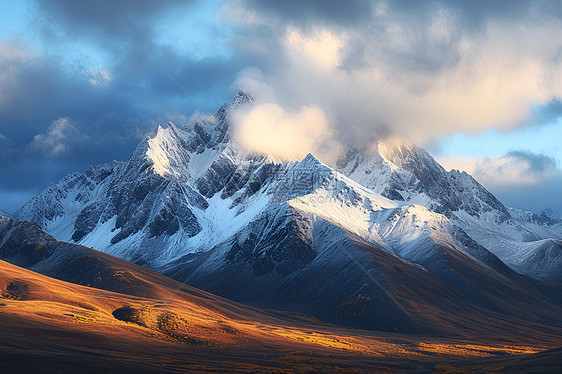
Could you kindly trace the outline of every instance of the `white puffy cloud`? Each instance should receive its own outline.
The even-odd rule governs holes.
[[[304,106],[294,112],[285,112],[282,107],[274,103],[263,103],[247,109],[242,109],[236,112],[233,116],[235,127],[235,137],[242,147],[254,152],[272,156],[278,160],[298,160],[303,158],[307,153],[314,152],[320,144],[322,137],[328,135],[328,127],[326,118],[321,110],[316,107]]]
[[[329,70],[334,69],[339,66],[341,49],[344,44],[344,39],[327,29],[317,29],[310,35],[306,35],[298,29],[293,27],[289,27],[286,32],[283,42],[285,46],[290,54],[294,53],[299,57],[303,57],[317,66],[323,69]]]
[[[513,151],[501,156],[483,157],[444,157],[436,159],[448,170],[455,169],[468,172],[479,182],[488,189],[501,201],[506,205],[537,212],[549,209],[562,217],[562,202],[559,197],[562,183],[562,171],[554,158],[542,154],[525,151]]]
[[[27,148],[32,151],[39,151],[51,157],[58,156],[67,153],[70,149],[73,143],[84,140],[85,136],[78,129],[67,117],[62,117],[52,122],[47,129],[46,134],[39,134],[34,136],[32,141]]]
[[[546,180],[561,176],[562,172],[559,168],[555,159],[546,155],[534,153],[526,151],[513,151],[501,156],[473,157],[450,157],[438,158],[438,161],[448,170],[453,169],[465,171],[472,175],[480,182],[489,187],[502,186],[500,187],[511,186],[534,185],[542,183]]]

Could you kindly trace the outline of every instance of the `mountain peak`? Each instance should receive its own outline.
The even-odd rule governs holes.
[[[415,157],[420,154],[425,155],[425,151],[419,149],[413,144],[403,138],[395,137],[388,137],[378,141],[376,147],[379,154],[386,160],[400,166],[409,158]]]
[[[232,100],[231,105],[233,107],[235,107],[248,104],[253,104],[254,102],[254,97],[249,93],[245,91],[241,90],[239,90],[236,94]]]
[[[134,153],[133,158],[147,160],[154,172],[162,177],[171,176],[188,179],[194,175],[199,175],[214,161],[213,157],[218,155],[226,148],[234,149],[231,145],[231,134],[230,121],[228,113],[240,106],[253,104],[253,97],[248,93],[240,89],[233,98],[231,104],[224,104],[215,114],[194,123],[178,128],[170,121],[164,125],[158,125],[154,131],[142,142]],[[214,150],[205,153],[206,148]],[[199,160],[192,163],[191,159]]]
[[[177,163],[173,161],[182,158],[182,149],[183,147],[179,129],[170,121],[165,128],[158,124],[153,136],[149,136],[147,140],[147,147],[145,155],[147,159],[151,161],[155,173],[161,176],[172,174],[172,166]]]
[[[300,167],[311,168],[322,164],[312,153],[308,153],[302,160],[299,164]]]

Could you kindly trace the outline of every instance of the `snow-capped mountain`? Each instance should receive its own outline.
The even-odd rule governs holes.
[[[478,217],[491,211],[499,223],[511,218],[507,209],[489,192],[465,172],[452,171],[448,172],[439,164],[424,150],[404,140],[391,137],[386,137],[379,140],[372,149],[362,150],[351,148],[338,159],[336,166],[340,172],[368,188],[382,195],[395,200],[424,205],[430,209],[443,214],[451,218],[458,211],[464,211],[473,216]]]
[[[508,209],[512,217],[522,221],[533,223],[542,226],[554,227],[562,225],[562,219],[556,217],[552,214],[548,214],[548,213],[544,211],[539,214],[534,212],[512,208],[508,208]]]
[[[538,289],[526,279],[512,279],[513,274],[504,276],[470,262],[459,262],[463,257],[451,256],[450,266],[469,282],[465,292],[450,285],[454,279],[438,277],[421,267],[405,261],[323,220],[286,206],[279,206],[269,226],[248,228],[248,232],[256,235],[253,239],[239,235],[237,244],[227,251],[228,263],[211,269],[211,273],[205,271],[189,272],[195,278],[206,273],[205,285],[223,285],[225,291],[239,298],[259,295],[262,304],[302,310],[327,320],[371,328],[405,332],[410,331],[494,339],[500,334],[505,343],[512,337],[540,336],[546,330],[559,335],[562,330],[562,317],[558,312],[562,304],[548,296],[548,290]],[[80,245],[60,242],[32,223],[7,217],[0,217],[0,263],[6,268],[7,262],[56,279],[121,294],[156,300],[158,309],[179,299],[196,301],[206,314],[215,306],[248,322],[264,322],[258,316],[288,316],[283,313],[262,312],[254,308],[241,306],[177,282],[125,261]],[[275,271],[270,271],[267,257],[253,268],[262,275],[256,276],[244,266],[253,256],[256,240],[266,240],[277,245],[274,250],[267,250],[275,264]],[[4,298],[17,292],[4,280]],[[90,303],[77,303],[72,299],[72,307],[93,310]],[[57,300],[61,295],[49,291],[47,298]],[[110,307],[121,309],[118,300],[113,298]],[[19,270],[16,275],[10,274],[8,279],[18,278],[22,274]],[[221,251],[207,253],[220,259]],[[207,260],[200,264],[205,267],[215,261]],[[176,276],[187,270],[178,266]],[[292,323],[306,320],[290,317]],[[189,308],[189,314],[200,310]],[[467,297],[466,290],[473,290]]]
[[[429,283],[445,285],[457,296],[486,308],[501,308],[494,300],[498,281],[510,294],[522,286],[532,287],[528,280],[515,272],[551,282],[562,282],[562,231],[552,226],[520,220],[468,174],[455,171],[447,172],[425,151],[409,143],[388,138],[383,139],[371,150],[350,149],[339,160],[335,168],[325,165],[310,154],[301,161],[277,163],[271,158],[246,152],[232,137],[230,115],[237,107],[253,104],[250,95],[240,91],[230,104],[223,105],[215,115],[182,128],[169,124],[156,130],[138,145],[129,160],[90,167],[85,173],[71,173],[38,195],[13,215],[18,218],[33,222],[58,239],[78,243],[127,259],[185,282],[241,301],[305,311],[312,307],[328,319],[344,318],[349,309],[366,307],[387,308],[376,324],[389,328],[397,321],[408,326],[413,323],[402,303],[388,294],[389,269],[405,267],[432,279]],[[366,319],[374,324],[372,315]]]
[[[390,137],[380,139],[374,148],[366,150],[349,149],[338,160],[336,166],[340,172],[370,189],[394,200],[423,205],[448,217],[456,227],[463,229],[470,237],[493,253],[513,269],[520,273],[539,279],[558,282],[562,281],[562,250],[559,245],[562,238],[562,222],[545,214],[540,215],[511,208],[507,208],[469,174],[455,170],[448,172],[440,165],[424,150],[404,140]]]
[[[148,261],[168,260],[187,251],[203,249],[228,235],[228,230],[237,230],[256,209],[260,210],[259,203],[244,212],[248,203],[238,207],[232,195],[254,185],[270,165],[265,158],[246,154],[230,138],[230,130],[226,112],[236,106],[250,103],[252,98],[240,92],[230,105],[225,105],[211,118],[180,129],[171,124],[164,128],[159,126],[153,134],[140,143],[128,160],[90,167],[84,174],[72,173],[50,187],[21,208],[15,216],[36,223],[60,240],[72,241],[98,248],[125,258]]]
[[[0,216],[4,216],[8,217],[10,216],[7,212],[0,208]]]

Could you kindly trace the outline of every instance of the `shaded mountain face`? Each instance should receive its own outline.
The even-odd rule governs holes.
[[[206,253],[207,258],[180,259],[170,267],[169,274],[178,279],[190,278],[190,282],[247,302],[312,314],[324,320],[340,324],[379,330],[454,335],[458,337],[493,340],[500,335],[508,342],[548,342],[562,335],[561,303],[549,298],[544,290],[505,267],[496,271],[481,266],[455,249],[444,246],[436,250],[431,271],[403,260],[374,245],[323,220],[290,208],[280,208],[269,221],[277,229],[247,227],[255,236],[241,234],[233,246]],[[168,300],[158,308],[172,308],[171,302],[189,302],[192,313],[211,310],[228,318],[262,323],[272,318],[287,324],[289,316],[246,307],[204,292],[121,259],[75,244],[58,241],[29,222],[3,217],[0,221],[0,259],[55,279],[135,297],[135,301],[120,302],[113,296],[109,306],[103,306],[117,319],[152,328],[150,314],[160,315],[157,309],[137,306],[140,300]],[[68,294],[51,289],[49,293],[22,285],[21,277],[14,275],[18,281],[7,282],[3,296],[27,301],[34,293],[63,304],[69,303]],[[92,301],[81,296],[70,304],[93,310]],[[257,256],[255,242],[268,241],[274,248],[265,248]],[[344,258],[332,259],[337,249]],[[220,269],[211,265],[217,263],[227,263]],[[296,319],[289,323],[302,324],[307,321]],[[173,333],[159,328],[160,333]],[[291,251],[280,250],[289,246]]]
[[[516,218],[491,194],[466,173],[446,172],[427,152],[404,141],[381,139],[373,150],[352,150],[342,155],[335,168],[325,165],[311,155],[298,162],[277,163],[271,158],[246,152],[232,137],[230,115],[240,106],[252,104],[252,97],[240,91],[230,104],[226,104],[213,116],[182,128],[172,125],[158,128],[138,146],[129,160],[92,167],[83,174],[73,173],[46,189],[15,213],[15,217],[31,221],[58,239],[89,246],[236,300],[311,313],[331,321],[374,328],[418,331],[421,327],[409,314],[408,299],[425,293],[418,284],[431,285],[431,293],[448,294],[434,300],[454,308],[443,314],[451,314],[456,305],[477,306],[487,311],[501,312],[520,302],[515,295],[541,293],[525,275],[554,284],[562,284],[562,256],[559,243],[562,238],[560,226]],[[400,284],[407,279],[412,282],[400,297],[391,292],[391,280]],[[397,274],[417,274],[414,279]]]
[[[343,372],[432,372],[444,364],[485,372],[504,367],[514,368],[514,354],[532,353],[559,345],[562,327],[554,305],[539,297],[532,300],[535,304],[523,318],[504,314],[482,314],[482,310],[469,308],[461,316],[436,310],[437,321],[432,315],[424,319],[423,308],[431,307],[426,297],[440,297],[435,291],[426,288],[408,289],[413,283],[398,279],[406,277],[426,282],[420,270],[395,262],[397,258],[384,251],[371,256],[387,269],[392,262],[404,273],[391,279],[388,294],[397,297],[402,292],[426,291],[418,300],[426,302],[407,309],[428,328],[447,321],[451,337],[396,334],[343,328],[298,315],[262,310],[236,303],[191,287],[118,258],[79,245],[60,242],[30,223],[2,217],[0,224],[0,355],[3,372],[83,372],[126,373],[213,372],[228,370],[236,372],[292,372],[296,371]],[[524,357],[524,367],[554,368],[557,350]],[[342,313],[363,315],[369,298],[361,295],[356,302],[348,302],[338,309]],[[41,256],[30,255],[28,248],[36,248]],[[28,264],[27,269],[1,260]],[[536,321],[536,312],[542,313],[543,322]],[[357,240],[357,247],[370,246]],[[473,322],[468,330],[463,327],[469,322]]]
[[[115,257],[80,245],[63,242],[42,231],[37,225],[24,221],[0,216],[0,260],[6,261],[10,263],[53,278],[81,285],[117,292],[134,296],[160,298],[174,298],[171,293],[162,293],[161,287],[162,280],[152,275],[148,270]],[[170,285],[171,280],[165,282]],[[192,289],[186,285],[185,289]],[[177,287],[178,290],[184,287]]]

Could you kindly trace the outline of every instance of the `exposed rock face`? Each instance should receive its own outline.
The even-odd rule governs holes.
[[[220,191],[224,200],[241,190],[256,192],[262,182],[260,166],[265,162],[263,157],[244,154],[231,139],[228,113],[238,106],[251,104],[252,100],[248,94],[240,91],[230,105],[225,105],[211,118],[180,129],[171,124],[164,128],[159,126],[154,133],[139,144],[129,160],[91,167],[83,174],[73,173],[48,188],[19,210],[15,216],[33,222],[62,239],[88,244],[125,257],[125,250],[134,245],[142,255],[147,260],[154,260],[163,248],[196,236],[204,229],[198,216],[204,215],[209,205],[208,200]]]
[[[308,265],[316,256],[316,252],[312,247],[312,240],[311,231],[312,227],[311,218],[287,206],[283,206],[276,212],[266,212],[248,225],[245,231],[241,232],[232,239],[231,248],[227,253],[226,259],[232,263],[245,262],[251,267],[253,274],[260,276],[272,272],[283,275],[288,275]]]
[[[339,316],[360,315],[365,305],[378,305],[388,298],[384,287],[387,256],[416,267],[469,300],[487,308],[496,307],[488,292],[479,288],[474,277],[462,269],[471,269],[492,284],[495,276],[517,278],[516,272],[553,283],[562,283],[561,226],[546,218],[514,214],[468,174],[455,171],[447,172],[425,151],[403,140],[383,138],[370,150],[349,149],[341,156],[334,169],[309,155],[300,161],[279,163],[268,157],[247,152],[232,139],[231,114],[240,106],[252,104],[252,97],[240,91],[230,104],[225,104],[210,118],[179,128],[171,124],[161,127],[139,144],[129,160],[92,167],[82,174],[70,174],[41,193],[18,211],[15,216],[35,223],[58,239],[90,246],[237,300],[304,311],[313,300],[330,311],[339,310]],[[400,306],[386,305],[387,319],[378,321],[379,325],[392,326],[390,313],[402,313]]]
[[[477,217],[486,212],[496,212],[498,221],[505,221],[511,218],[507,209],[488,191],[469,175],[465,172],[454,171],[448,172],[440,165],[424,150],[404,140],[388,139],[381,139],[373,149],[364,151],[353,148],[346,151],[338,160],[336,165],[339,171],[354,180],[390,199],[418,203],[424,203],[431,209],[450,217],[457,211],[464,211],[473,216]]]

